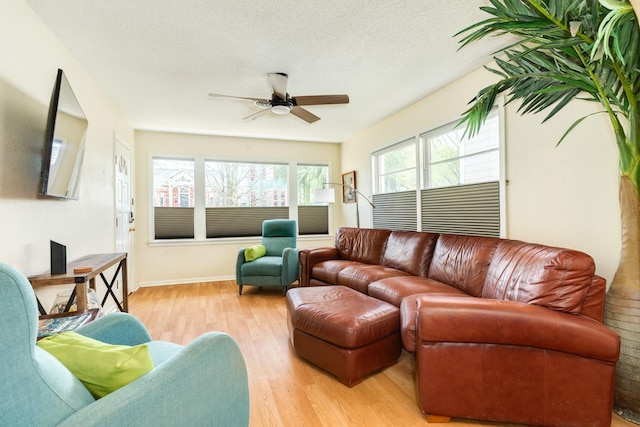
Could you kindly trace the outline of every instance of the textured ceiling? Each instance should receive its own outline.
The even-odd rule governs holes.
[[[491,52],[497,47],[495,40],[483,41],[459,51],[455,33],[472,23],[488,17],[478,9],[489,2],[478,0],[408,0],[392,1],[350,0],[274,0],[266,1],[244,0],[25,0],[33,10],[107,92],[134,128],[141,129],[333,142],[344,141],[359,132],[489,61]],[[271,90],[265,75],[270,72],[283,72],[289,75],[288,92],[293,96],[347,93],[350,97],[350,104],[306,107],[322,119],[310,125],[291,115],[264,114],[252,121],[241,119],[259,110],[250,101],[207,98],[209,92],[247,97],[270,98]]]

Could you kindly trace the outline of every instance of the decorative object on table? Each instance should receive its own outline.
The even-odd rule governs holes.
[[[59,316],[44,318],[40,318],[38,321],[38,329],[37,338],[38,340],[51,335],[67,331],[74,330],[90,321],[96,314],[89,312],[82,313],[64,316]]]
[[[352,171],[342,174],[343,199],[343,203],[354,203],[357,201],[356,184],[356,171]]]
[[[53,275],[62,274],[66,274],[67,261],[66,260],[66,246],[56,242],[50,240],[50,273]]]
[[[313,195],[313,199],[314,203],[335,203],[335,192],[333,188],[323,188],[332,185],[343,187],[343,202],[348,198],[352,198],[356,205],[356,220],[357,228],[360,228],[359,201],[358,203],[357,193],[364,198],[375,210],[375,204],[368,198],[361,193],[355,186],[355,171],[343,174],[343,183],[324,183],[322,189],[315,189]],[[346,181],[349,184],[345,184]]]
[[[500,76],[502,80],[479,91],[460,123],[466,124],[466,132],[473,135],[482,126],[498,94],[509,91],[508,102],[521,101],[520,114],[537,113],[552,107],[545,120],[553,116],[576,98],[600,103],[611,123],[619,153],[620,180],[619,187],[622,239],[620,263],[608,291],[605,308],[605,323],[621,336],[621,355],[617,366],[614,411],[626,419],[640,423],[640,360],[637,353],[640,346],[640,260],[640,131],[640,109],[637,104],[640,97],[640,27],[632,5],[626,0],[610,0],[569,2],[492,0],[492,5],[481,9],[491,16],[462,30],[459,34],[465,34],[461,41],[463,46],[487,36],[506,34],[514,36],[495,58],[497,69],[488,69]],[[587,117],[576,120],[560,139],[560,144],[566,135]]]

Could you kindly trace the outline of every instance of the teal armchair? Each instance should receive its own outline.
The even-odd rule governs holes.
[[[34,292],[25,276],[8,265],[0,263],[0,300],[4,303],[0,315],[0,326],[2,365],[0,369],[0,426],[177,426],[249,426],[249,397],[247,371],[243,357],[235,341],[225,333],[211,332],[204,334],[186,346],[152,340],[144,325],[133,316],[126,313],[108,314],[76,330],[76,332],[111,344],[132,345],[147,343],[155,366],[153,370],[125,386],[98,400],[94,399],[81,382],[55,358],[36,345],[38,314]]]
[[[252,261],[246,262],[244,253],[246,248],[241,248],[238,253],[236,267],[236,280],[239,287],[239,294],[242,295],[243,285],[249,285],[263,287],[282,287],[283,295],[285,295],[289,285],[299,279],[299,268],[297,242],[297,224],[295,220],[279,220],[265,220],[262,225],[262,244],[266,249],[266,255]]]

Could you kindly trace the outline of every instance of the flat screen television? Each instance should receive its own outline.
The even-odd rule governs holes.
[[[44,144],[40,194],[45,196],[63,199],[79,199],[79,187],[80,171],[84,157],[85,143],[88,126],[88,121],[63,71],[59,68],[49,107]]]

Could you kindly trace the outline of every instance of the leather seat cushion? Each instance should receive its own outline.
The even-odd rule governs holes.
[[[335,285],[338,284],[338,276],[339,272],[348,267],[353,265],[358,266],[366,266],[366,264],[356,261],[344,260],[341,259],[337,260],[331,260],[320,262],[314,265],[312,269],[312,276],[314,279],[322,281],[326,283]]]
[[[406,297],[414,294],[425,293],[430,293],[460,295],[468,295],[456,288],[431,279],[412,276],[401,276],[399,277],[391,277],[373,282],[368,286],[368,295],[400,307],[402,300]]]
[[[323,286],[317,287],[294,288],[287,292],[286,299],[291,324],[296,329],[323,340],[345,348],[358,348],[379,340],[390,335],[398,333],[400,326],[399,308],[390,304],[376,299],[344,286]]]
[[[337,277],[337,283],[367,294],[368,290],[369,284],[378,280],[390,277],[411,277],[408,273],[389,267],[378,265],[350,265],[340,271]]]

